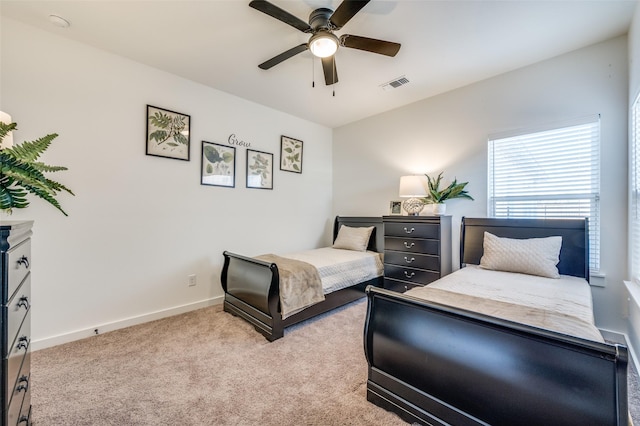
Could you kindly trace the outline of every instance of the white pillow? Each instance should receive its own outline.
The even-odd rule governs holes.
[[[500,238],[488,232],[484,232],[483,248],[484,252],[480,262],[480,267],[487,269],[510,272],[514,272],[551,278],[559,278],[560,276],[556,266],[559,262],[559,255],[562,243],[562,236],[556,236],[541,238],[520,239]]]
[[[334,241],[333,248],[360,251],[366,251],[369,241],[370,236],[374,228],[373,226],[367,227],[351,227],[344,225],[342,225],[339,230],[336,240]]]

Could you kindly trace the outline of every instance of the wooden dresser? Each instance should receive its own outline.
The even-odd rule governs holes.
[[[384,288],[399,292],[403,292],[418,285],[423,286],[451,272],[452,268],[451,221],[451,216],[384,216]]]
[[[31,424],[30,371],[30,325],[31,289],[30,282],[32,221],[4,221],[0,226],[1,269],[2,273],[1,291],[2,303],[2,320],[0,328],[0,342],[2,357],[0,393],[2,408],[2,417],[0,424],[10,426]]]

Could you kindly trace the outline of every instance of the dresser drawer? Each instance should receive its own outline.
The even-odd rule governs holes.
[[[384,288],[393,291],[403,293],[410,289],[414,287],[418,287],[418,284],[414,284],[404,281],[396,280],[385,277],[384,284]]]
[[[12,395],[10,395],[8,418],[9,418],[8,425],[27,424],[23,422],[19,423],[23,413],[27,413],[26,417],[28,418],[31,398],[30,397],[30,378],[29,363],[26,359],[23,365],[27,367],[20,372],[20,377],[12,391]]]
[[[385,236],[392,236],[416,238],[439,239],[440,231],[440,224],[408,223],[384,223]]]
[[[8,284],[7,291],[2,302],[5,304],[7,300],[9,300],[30,270],[31,264],[31,240],[28,239],[6,253],[7,259]]]
[[[6,343],[5,347],[9,348],[13,343],[25,317],[30,309],[31,292],[30,279],[30,273],[26,278],[23,284],[14,295],[7,305]],[[3,354],[4,357],[7,354]]]
[[[438,272],[424,270],[393,265],[385,264],[384,267],[384,274],[385,278],[388,278],[405,281],[421,285],[425,285],[440,278],[440,273]]]
[[[440,243],[438,240],[424,240],[411,238],[407,238],[385,237],[385,250],[400,251],[404,252],[428,254],[435,255],[439,255]]]
[[[435,271],[440,271],[440,257],[438,256],[404,252],[385,251],[384,258],[385,263],[406,267],[410,267]]]
[[[31,418],[31,398],[30,396],[31,386],[29,386],[24,397],[20,414],[18,421],[18,426],[27,426],[32,425]],[[31,379],[29,375],[29,380]]]
[[[29,363],[30,357],[30,316],[24,319],[23,325],[18,334],[18,336],[7,357],[7,376],[5,385],[6,387],[6,394],[11,395],[13,390],[16,386],[19,376],[21,370],[30,369],[29,365],[24,365]]]

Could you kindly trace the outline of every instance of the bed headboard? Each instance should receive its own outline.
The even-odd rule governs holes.
[[[559,273],[584,278],[589,282],[589,263],[588,218],[574,219],[517,219],[495,218],[469,218],[463,217],[461,225],[460,259],[461,267],[465,264],[479,264],[483,253],[483,240],[485,231],[500,237],[520,239],[531,238],[538,238],[552,236],[562,236],[562,244],[558,266]]]
[[[384,250],[384,234],[382,217],[352,217],[336,216],[334,223],[333,236],[333,242],[336,239],[340,226],[344,225],[352,227],[363,227],[374,226],[374,228],[369,241],[368,250],[374,251],[382,253]]]

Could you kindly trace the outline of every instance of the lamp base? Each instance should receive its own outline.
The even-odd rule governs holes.
[[[410,198],[402,203],[402,208],[406,211],[408,215],[414,216],[418,216],[423,209],[425,204],[421,199],[417,198]]]

